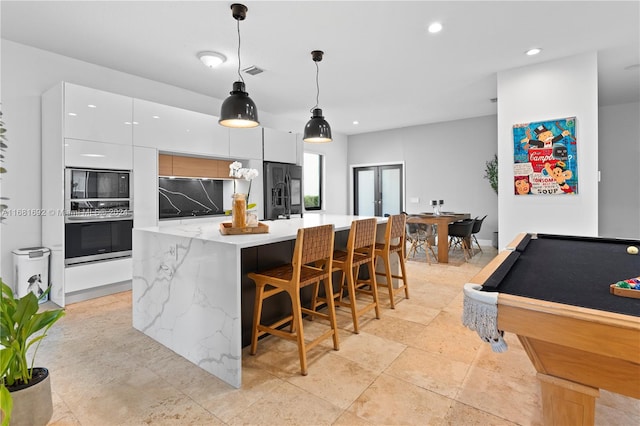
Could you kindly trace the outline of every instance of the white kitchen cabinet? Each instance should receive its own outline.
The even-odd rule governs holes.
[[[70,266],[65,268],[65,290],[66,294],[78,291],[94,289],[101,286],[121,283],[132,279],[132,271],[133,269],[131,257],[121,259]]]
[[[263,131],[262,127],[257,127],[253,128],[242,129],[232,128],[229,129],[229,156],[233,158],[244,159],[262,159],[263,153],[262,154]]]
[[[229,134],[228,129],[218,124],[218,117],[139,99],[134,99],[133,106],[135,123],[133,130],[134,145],[155,148],[162,151],[226,157],[229,157]]]
[[[297,141],[296,134],[267,128],[263,128],[263,139],[264,161],[274,161],[286,163],[297,164]]]
[[[134,146],[133,151],[133,196],[134,228],[156,226],[158,218],[158,156],[156,148],[151,148]]]
[[[133,113],[133,98],[67,83],[62,83],[64,90],[64,134],[66,138],[131,145],[132,141]]]
[[[67,167],[94,168],[103,169],[126,170],[132,170],[133,166],[133,153],[131,145],[127,145],[87,141],[86,140],[64,139],[65,165]]]

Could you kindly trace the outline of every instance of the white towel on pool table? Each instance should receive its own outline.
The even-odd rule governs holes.
[[[479,290],[483,287],[477,284],[466,283],[464,287],[463,324],[470,329],[476,331],[481,338],[486,342],[490,343],[494,352],[504,352],[509,348],[503,338],[503,331],[497,329],[497,310],[498,292],[484,292]]]

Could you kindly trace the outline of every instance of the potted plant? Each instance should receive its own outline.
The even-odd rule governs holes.
[[[53,412],[49,373],[46,368],[34,367],[35,357],[38,348],[50,327],[64,315],[64,309],[56,309],[39,312],[38,298],[31,292],[16,300],[11,288],[0,279],[1,294],[0,301],[0,377],[0,417],[2,426],[8,425],[11,419],[11,425],[46,425],[50,419]],[[28,360],[30,347],[32,351]]]
[[[498,158],[496,154],[494,154],[494,158],[490,160],[485,162],[485,173],[484,178],[489,180],[489,184],[496,194],[498,194]],[[493,239],[492,244],[494,248],[498,248],[498,233],[496,230],[493,235]]]
[[[486,161],[485,166],[485,173],[484,178],[489,180],[489,184],[496,194],[498,194],[498,159],[496,154],[494,154],[494,158],[490,161]]]

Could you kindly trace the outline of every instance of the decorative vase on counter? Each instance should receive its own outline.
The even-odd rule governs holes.
[[[247,203],[246,194],[242,193],[234,193],[232,203],[232,227],[237,228],[243,228],[247,226]]]

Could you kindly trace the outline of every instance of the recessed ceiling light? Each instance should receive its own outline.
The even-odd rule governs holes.
[[[160,117],[156,115],[155,115],[153,116],[152,117],[152,118],[157,119],[161,118]]]
[[[69,112],[68,115],[71,116],[77,116],[77,114],[72,112]]]
[[[441,31],[443,27],[442,28],[442,24],[438,22],[433,22],[435,23],[430,24],[428,28],[428,31],[431,33],[437,33]]]
[[[198,57],[206,66],[210,68],[214,68],[220,65],[226,61],[226,56],[217,52],[210,51],[198,52]]]
[[[359,123],[359,121],[353,121],[354,126],[355,125],[358,125]]]
[[[92,104],[86,105],[90,108],[97,108],[97,106]]]
[[[539,54],[542,50],[541,48],[533,48],[525,52],[527,54],[525,55],[531,56]]]

